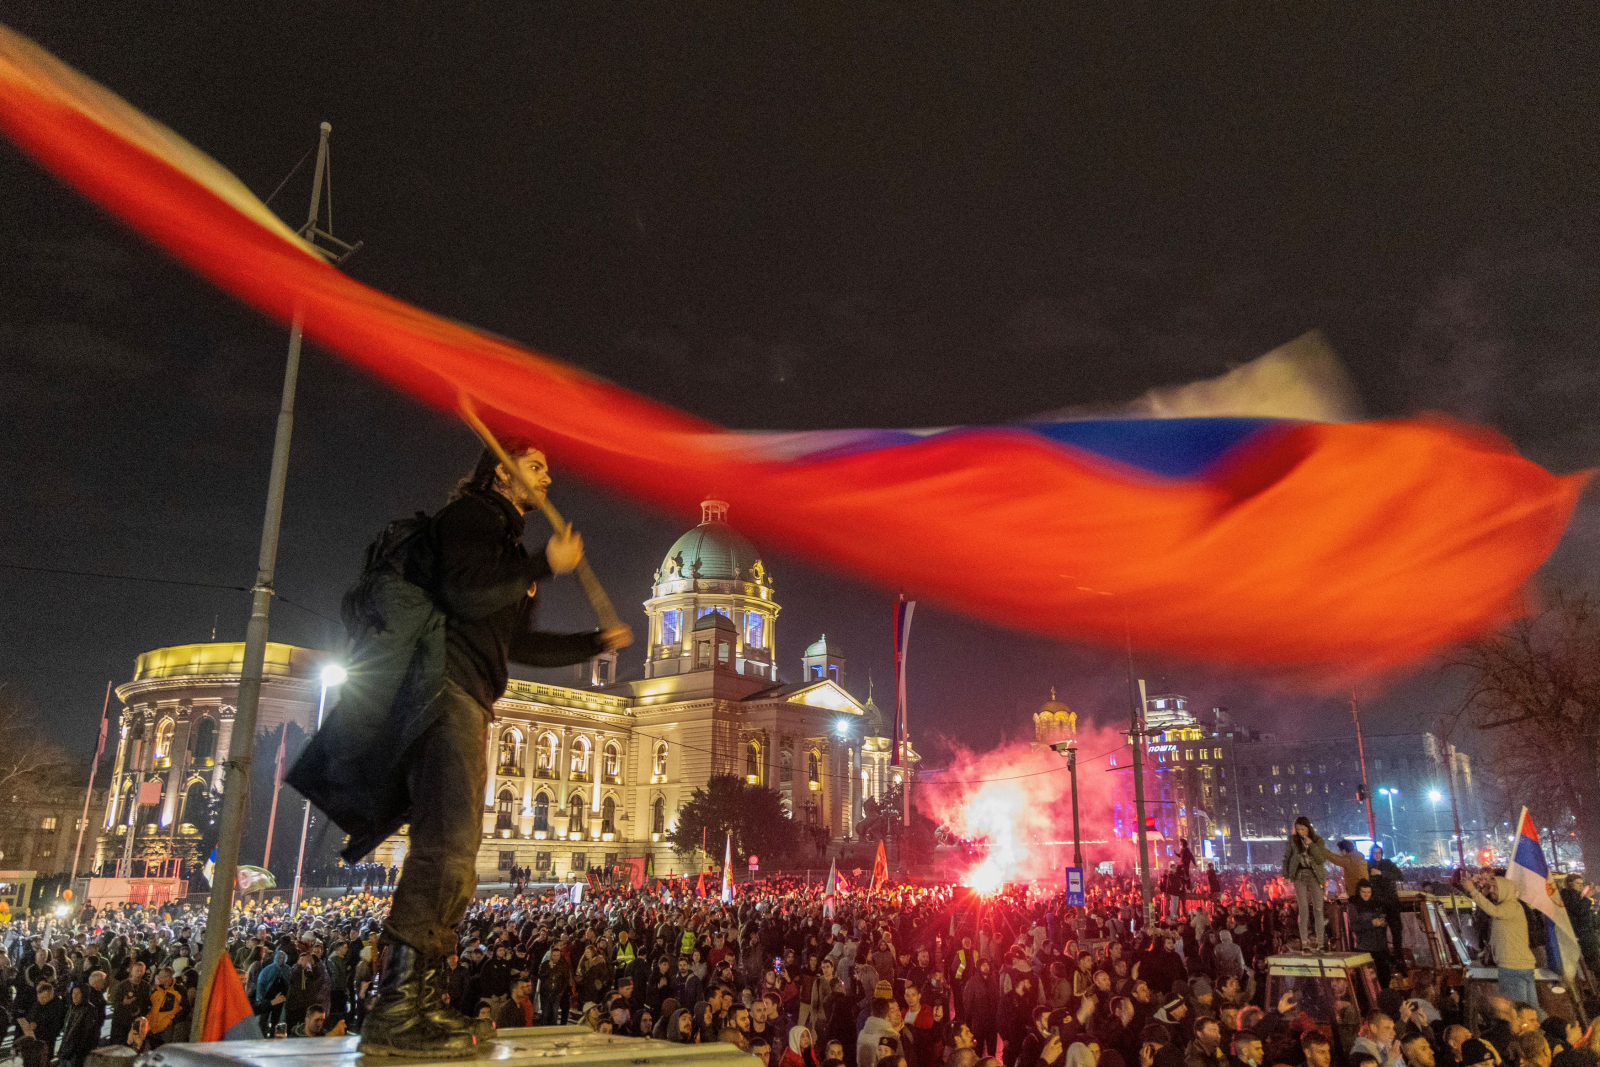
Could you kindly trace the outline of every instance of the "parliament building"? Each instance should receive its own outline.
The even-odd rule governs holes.
[[[645,856],[659,876],[698,870],[702,857],[676,855],[667,839],[681,806],[714,775],[735,774],[780,793],[793,819],[847,838],[863,817],[863,802],[886,794],[897,779],[885,717],[870,699],[863,704],[844,687],[844,650],[825,636],[807,646],[792,681],[780,679],[775,582],[754,545],[729,525],[727,504],[707,499],[700,523],[673,543],[655,574],[647,601],[642,678],[618,680],[616,652],[576,668],[571,686],[514,679],[496,706],[489,751],[479,879],[497,882],[512,865],[532,869],[537,880],[557,880]],[[116,689],[124,708],[100,858],[182,855],[181,842],[199,837],[190,816],[220,784],[244,651],[240,643],[212,643],[157,650],[138,657],[134,678]],[[337,691],[325,694],[319,677],[332,655],[273,643],[269,648],[258,723],[257,759],[271,758],[271,740],[286,720],[313,730],[320,698],[336,704]],[[379,846],[375,860],[404,864],[405,832]],[[278,816],[299,808],[299,797],[285,789]]]

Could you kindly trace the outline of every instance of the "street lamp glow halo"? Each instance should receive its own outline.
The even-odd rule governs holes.
[[[344,684],[348,678],[347,668],[338,663],[328,663],[322,668],[321,675],[322,685],[330,688]]]

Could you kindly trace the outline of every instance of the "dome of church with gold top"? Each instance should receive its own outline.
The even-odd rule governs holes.
[[[1050,745],[1070,739],[1075,735],[1077,717],[1068,706],[1056,700],[1056,692],[1052,687],[1050,699],[1043,704],[1034,716],[1036,740],[1039,744]]]

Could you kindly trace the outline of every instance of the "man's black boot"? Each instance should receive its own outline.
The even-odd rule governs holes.
[[[472,1057],[476,1052],[475,1040],[469,1032],[453,1033],[441,1029],[426,1018],[423,1006],[423,971],[421,954],[409,945],[396,941],[388,946],[379,984],[377,1002],[364,1018],[358,1051],[365,1054],[405,1056],[430,1059],[460,1059]]]
[[[471,1021],[445,1001],[445,970],[440,957],[431,954],[423,959],[421,982],[421,1010],[425,1019],[442,1033],[471,1035],[475,1032]]]

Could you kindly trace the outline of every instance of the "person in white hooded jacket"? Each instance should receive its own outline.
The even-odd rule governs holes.
[[[1492,870],[1485,868],[1467,878],[1464,871],[1457,871],[1456,879],[1474,901],[1491,919],[1490,939],[1497,970],[1497,986],[1500,993],[1514,1002],[1538,1005],[1535,977],[1536,960],[1529,945],[1527,923],[1516,884],[1507,878],[1496,876]]]

